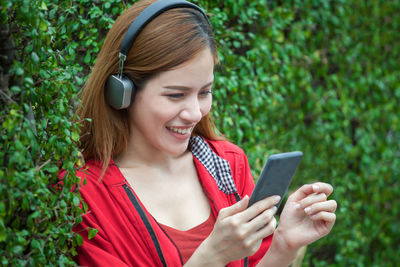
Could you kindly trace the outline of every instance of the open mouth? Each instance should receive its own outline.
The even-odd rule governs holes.
[[[169,127],[167,126],[166,128],[171,131],[178,134],[183,135],[190,134],[193,128],[194,127],[184,128],[185,129],[179,128]]]

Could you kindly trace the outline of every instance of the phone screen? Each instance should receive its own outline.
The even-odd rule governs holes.
[[[281,201],[275,206],[279,207],[296,171],[298,165],[302,157],[303,153],[300,151],[293,151],[295,152],[290,152],[271,155],[268,159],[257,182],[249,201],[249,206],[260,200],[261,200],[273,195],[281,195]]]

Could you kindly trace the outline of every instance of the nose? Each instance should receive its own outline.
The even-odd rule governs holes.
[[[202,116],[201,107],[198,99],[197,98],[193,98],[191,101],[187,101],[187,102],[184,107],[180,114],[182,119],[188,122],[193,123],[197,123],[201,120]]]

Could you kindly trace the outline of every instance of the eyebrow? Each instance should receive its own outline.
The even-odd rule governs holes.
[[[191,90],[191,88],[190,87],[175,85],[169,85],[162,87],[166,89],[176,90],[180,90],[184,91]],[[201,88],[202,89],[208,87],[212,85],[214,81],[212,81],[208,83]]]

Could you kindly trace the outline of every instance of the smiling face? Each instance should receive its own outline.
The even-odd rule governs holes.
[[[214,59],[209,49],[206,49],[191,60],[171,70],[160,73],[148,81],[142,89],[137,92],[133,103],[129,109],[130,120],[131,140],[135,143],[135,147],[145,148],[148,151],[157,151],[177,156],[181,155],[187,150],[188,142],[194,127],[210,110],[212,101],[211,91],[213,80]]]

